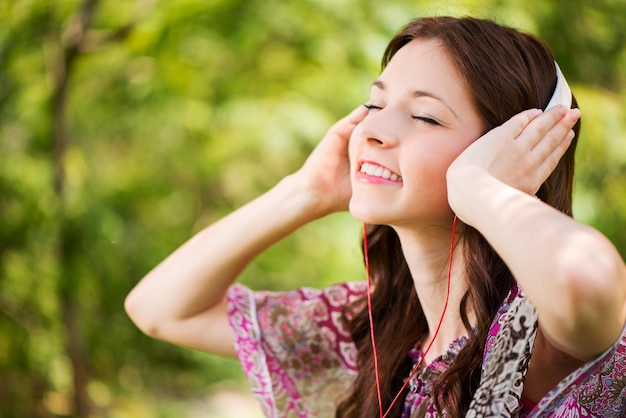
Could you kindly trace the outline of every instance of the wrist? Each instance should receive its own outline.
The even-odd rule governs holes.
[[[488,172],[480,167],[474,166],[464,166],[460,167],[451,167],[448,171],[446,177],[447,185],[448,201],[450,206],[453,211],[464,223],[471,224],[471,215],[472,209],[479,200],[488,178],[490,176]]]
[[[448,172],[448,201],[453,212],[465,223],[479,229],[487,223],[492,221],[511,199],[515,200],[525,194],[514,188],[507,185],[492,175],[484,168],[477,166],[465,166]]]
[[[483,168],[475,166],[470,166],[448,172],[448,198],[450,206],[454,212],[463,222],[480,230],[500,222],[506,222],[507,218],[511,221],[515,216],[515,208],[525,207],[529,204],[535,205],[541,202],[532,196],[501,181]]]
[[[341,169],[323,166],[314,170],[309,167],[304,166],[300,170],[286,177],[283,181],[290,184],[293,189],[294,195],[304,207],[309,215],[314,219],[320,218],[333,213],[347,210],[352,193],[351,188],[350,174],[346,166]]]
[[[334,211],[328,207],[322,192],[310,186],[307,181],[296,173],[284,177],[273,189],[272,193],[276,194],[278,200],[282,208],[293,215],[297,219],[299,223],[304,224],[323,217]]]

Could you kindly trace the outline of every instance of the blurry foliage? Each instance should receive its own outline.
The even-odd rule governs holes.
[[[150,0],[63,0],[0,0],[0,347],[0,417],[88,416],[77,392],[85,392],[91,416],[182,416],[163,403],[164,398],[202,396],[215,382],[242,382],[238,364],[147,339],[131,324],[123,311],[124,296],[149,269],[196,231],[272,186],[283,176],[297,169],[331,123],[367,99],[368,86],[379,70],[379,60],[388,39],[413,16],[437,14],[472,15],[490,18],[536,33],[551,45],[579,100],[584,116],[578,159],[576,210],[578,218],[599,228],[626,254],[626,163],[624,95],[626,80],[626,3],[619,1],[556,0],[541,2],[483,0],[454,2],[346,0],[181,0],[173,2]],[[337,214],[306,227],[269,250],[246,271],[242,280],[256,288],[316,286],[362,277],[358,224],[346,214]],[[56,95],[65,69],[67,85],[65,98]],[[81,9],[91,19],[79,20]]]

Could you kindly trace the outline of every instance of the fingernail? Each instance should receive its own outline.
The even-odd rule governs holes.
[[[572,140],[575,136],[575,132],[572,130],[570,130],[566,136],[567,141],[568,140]]]
[[[570,115],[571,115],[576,119],[580,118],[581,117],[581,113],[579,109],[577,108],[575,108],[570,110]]]

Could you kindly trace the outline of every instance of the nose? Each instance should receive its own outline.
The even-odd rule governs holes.
[[[371,111],[359,125],[359,137],[370,144],[380,147],[392,147],[398,144],[399,132],[401,125],[401,121],[396,118],[388,108],[384,108],[376,111]]]

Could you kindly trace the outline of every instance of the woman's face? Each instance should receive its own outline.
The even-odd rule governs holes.
[[[470,99],[468,88],[444,49],[434,40],[413,40],[398,51],[377,80],[372,84],[370,99],[366,104],[370,109],[369,113],[353,132],[349,146],[352,187],[350,211],[355,218],[368,223],[402,226],[439,223],[447,225],[452,215],[447,199],[446,180],[446,169],[460,153],[483,133],[483,124]]]

